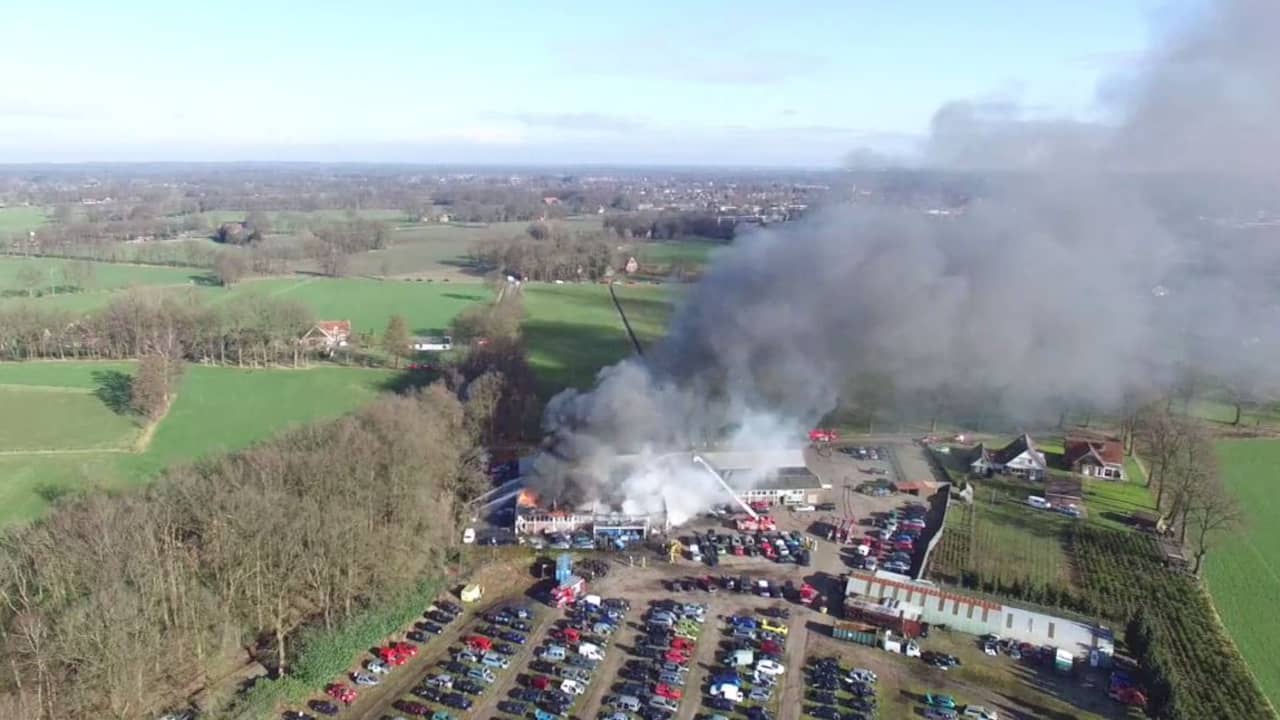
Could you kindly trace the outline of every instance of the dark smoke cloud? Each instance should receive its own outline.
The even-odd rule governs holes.
[[[751,233],[720,255],[679,306],[667,337],[644,362],[630,360],[605,370],[590,393],[566,392],[552,401],[544,421],[557,452],[540,462],[538,483],[553,496],[641,505],[658,495],[692,513],[715,493],[691,475],[609,473],[618,452],[661,452],[718,440],[739,448],[792,444],[835,405],[853,375],[888,376],[902,398],[962,390],[1013,417],[1034,419],[1068,404],[1112,408],[1127,390],[1168,382],[1187,363],[1248,383],[1275,383],[1263,354],[1280,348],[1275,279],[1280,260],[1266,214],[1247,231],[1238,212],[1259,220],[1257,200],[1275,190],[1280,131],[1280,3],[1258,0],[1216,3],[1107,87],[1108,125],[1028,118],[1017,106],[956,101],[938,110],[919,166],[966,172],[976,192],[953,213],[931,215],[908,203],[830,206],[802,223]]]

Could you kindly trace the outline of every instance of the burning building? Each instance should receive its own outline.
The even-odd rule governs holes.
[[[595,541],[606,539],[643,539],[653,532],[665,532],[716,503],[787,505],[813,502],[818,491],[830,487],[809,469],[803,449],[765,452],[676,452],[656,456],[620,455],[601,471],[610,476],[609,486],[620,487],[630,484],[640,487],[651,485],[654,489],[644,504],[632,502],[635,493],[626,493],[618,503],[600,499],[578,506],[542,500],[534,489],[538,483],[535,477],[517,494],[514,529],[518,537],[542,535],[590,533]]]

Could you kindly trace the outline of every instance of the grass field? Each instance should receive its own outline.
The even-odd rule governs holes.
[[[192,286],[198,284],[207,284],[213,280],[208,274],[198,269],[131,265],[115,263],[86,263],[92,272],[81,287],[69,287],[62,271],[73,261],[45,258],[25,258],[1,257],[0,262],[0,303],[16,301],[38,300],[42,303],[72,309],[87,309],[106,302],[112,292],[135,286]],[[42,284],[33,288],[34,298],[27,294],[28,290],[18,279],[25,269],[35,269],[42,277]]]
[[[236,450],[297,424],[341,415],[373,399],[393,375],[386,371],[322,366],[304,370],[258,370],[189,366],[183,377],[176,401],[143,452],[127,452],[139,429],[130,418],[113,413],[96,394],[106,372],[132,372],[128,363],[37,362],[0,364],[0,402],[23,396],[76,398],[74,403],[53,406],[36,414],[6,414],[0,422],[0,468],[0,526],[38,515],[59,495],[81,487],[118,488],[144,481],[169,465],[225,450]],[[52,444],[57,446],[40,453],[19,451]]]
[[[47,222],[48,216],[44,208],[36,207],[12,206],[14,207],[0,207],[0,233],[18,232],[37,228]]]
[[[491,298],[490,290],[481,283],[428,282],[342,278],[300,278],[254,280],[238,284],[229,291],[213,287],[207,291],[214,302],[223,302],[233,297],[254,293],[296,301],[311,309],[317,319],[344,319],[353,321],[353,331],[381,334],[392,314],[401,314],[409,322],[410,332],[424,334],[437,333],[448,327],[451,320],[468,305]]]
[[[1226,539],[1206,557],[1206,576],[1216,609],[1272,704],[1280,703],[1280,629],[1271,619],[1272,606],[1280,591],[1280,522],[1280,497],[1276,492],[1276,477],[1280,464],[1280,440],[1231,440],[1217,443],[1225,480],[1239,498],[1249,521],[1243,531]]]
[[[589,387],[599,369],[635,353],[604,285],[554,285],[534,284],[525,287],[525,303],[528,315],[523,327],[530,351],[530,361],[537,375],[540,395],[545,398],[566,387]],[[617,286],[616,291],[641,344],[652,342],[662,335],[672,306],[666,286]]]
[[[336,209],[325,209],[310,211],[265,211],[271,223],[273,232],[292,232],[312,225],[345,220],[352,216],[352,212]],[[353,212],[355,216],[363,219],[384,221],[390,223],[401,223],[409,220],[401,209],[363,209]],[[245,210],[216,210],[200,214],[212,229],[225,222],[236,222],[244,220],[249,212]]]
[[[668,266],[674,263],[686,263],[696,265],[706,264],[714,252],[730,246],[724,243],[694,240],[645,243],[637,244],[631,249],[642,266]]]

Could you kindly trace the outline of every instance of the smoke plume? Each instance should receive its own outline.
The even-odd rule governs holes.
[[[742,450],[795,444],[859,382],[881,383],[901,404],[958,397],[1028,421],[1069,406],[1113,409],[1127,392],[1167,382],[1189,365],[1251,387],[1275,383],[1263,359],[1280,347],[1276,271],[1280,266],[1274,219],[1264,204],[1277,189],[1276,159],[1280,149],[1280,4],[1263,0],[1235,0],[1214,4],[1103,86],[1104,123],[1030,119],[1015,105],[956,101],[938,110],[915,171],[891,176],[898,193],[873,192],[870,200],[835,203],[800,222],[748,233],[715,257],[704,278],[682,298],[665,339],[643,360],[631,359],[604,370],[590,392],[566,391],[551,401],[544,420],[551,450],[539,460],[534,480],[549,497],[646,509],[675,506],[682,517],[721,497],[703,472],[643,462],[618,472],[619,453],[661,454],[713,442]]]

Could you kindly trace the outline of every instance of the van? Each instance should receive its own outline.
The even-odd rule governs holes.
[[[1029,506],[1039,509],[1048,509],[1051,507],[1049,502],[1043,497],[1031,495],[1027,497],[1026,502]]]

